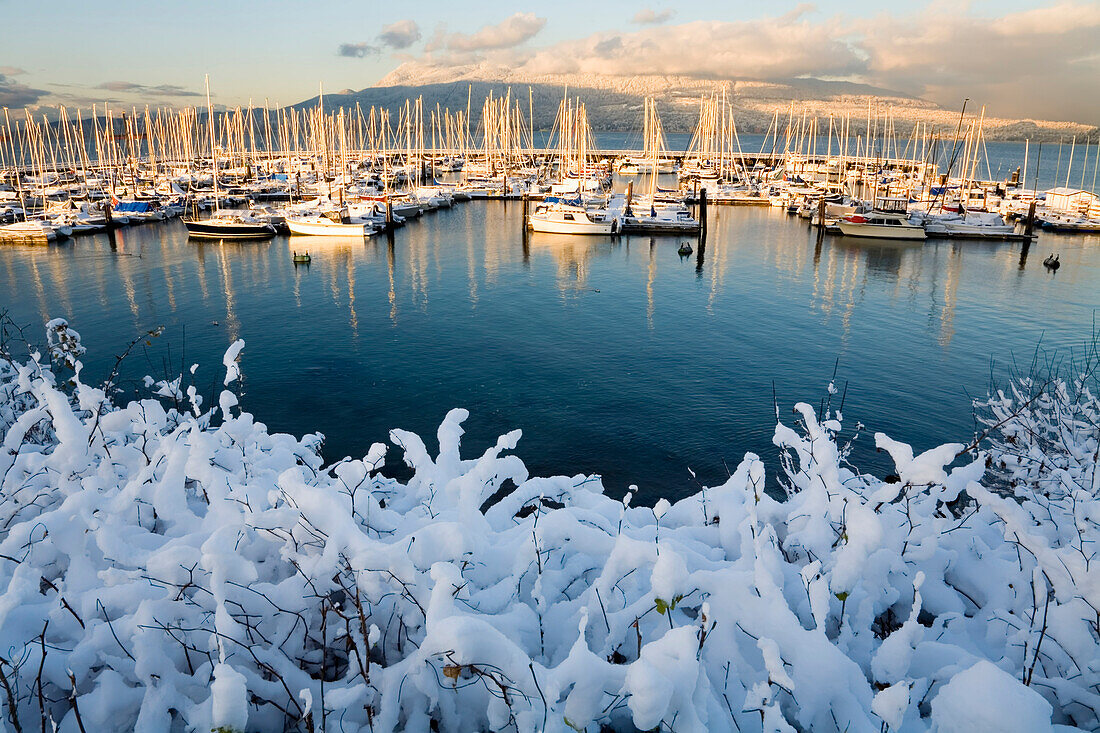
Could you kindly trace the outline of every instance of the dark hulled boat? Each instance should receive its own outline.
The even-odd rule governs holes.
[[[222,239],[267,239],[275,236],[276,230],[273,225],[261,219],[236,215],[216,215],[208,219],[185,219],[184,223],[190,237]]]

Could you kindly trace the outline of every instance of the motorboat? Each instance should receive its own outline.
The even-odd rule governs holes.
[[[967,212],[963,215],[946,213],[938,215],[927,214],[919,211],[912,214],[912,220],[922,222],[927,236],[934,237],[938,236],[979,239],[1001,239],[1015,235],[1015,226],[1006,223],[1000,214],[991,212]]]
[[[549,196],[544,202],[539,204],[528,216],[527,227],[533,231],[538,232],[561,234],[600,235],[615,234],[618,229],[618,220],[603,215],[592,213],[578,203],[571,203]]]
[[[700,221],[692,215],[686,208],[669,206],[657,207],[653,206],[647,211],[640,212],[634,211],[629,215],[624,215],[621,219],[621,228],[624,233],[637,232],[687,234],[698,233],[701,229]]]
[[[904,212],[872,211],[864,214],[853,214],[840,218],[835,225],[844,236],[907,240],[926,240],[926,233],[923,226],[910,220]]]
[[[1100,232],[1100,220],[1082,217],[1057,214],[1045,214],[1041,219],[1041,227],[1045,230],[1064,233],[1095,233]]]

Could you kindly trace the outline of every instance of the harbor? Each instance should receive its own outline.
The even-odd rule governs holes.
[[[785,120],[777,112],[767,132],[742,136],[722,95],[700,98],[698,123],[692,135],[666,136],[656,103],[647,100],[634,133],[611,135],[592,131],[584,104],[563,95],[553,130],[533,131],[521,98],[486,99],[475,121],[463,111],[425,110],[418,100],[406,100],[395,120],[384,110],[325,109],[323,94],[315,108],[296,111],[251,110],[105,111],[91,119],[61,110],[56,123],[8,120],[8,145],[0,147],[2,209],[10,223],[0,227],[0,250],[18,291],[31,264],[97,261],[97,288],[133,294],[128,307],[133,331],[151,327],[147,313],[176,313],[177,277],[154,269],[141,276],[164,280],[138,305],[131,257],[158,260],[161,246],[184,271],[183,290],[193,294],[191,279],[215,266],[221,280],[212,287],[202,275],[204,330],[238,333],[253,290],[233,269],[262,265],[273,294],[299,305],[279,313],[284,329],[302,316],[301,290],[323,277],[340,309],[325,316],[337,333],[373,319],[406,337],[403,298],[429,294],[429,280],[460,290],[461,272],[476,273],[457,307],[473,308],[502,263],[552,263],[555,276],[530,284],[568,299],[607,298],[617,288],[589,272],[601,262],[621,262],[616,277],[630,278],[643,268],[647,329],[654,329],[665,278],[672,277],[686,297],[709,281],[707,301],[722,329],[736,329],[736,303],[721,304],[743,279],[759,280],[759,271],[734,269],[731,258],[769,258],[762,271],[782,280],[778,262],[792,257],[800,279],[813,276],[814,294],[796,311],[830,322],[839,286],[857,313],[853,278],[911,279],[931,288],[927,349],[951,349],[958,304],[1000,300],[986,289],[959,293],[960,267],[994,267],[1005,276],[1054,278],[1031,283],[1058,291],[1093,272],[1097,236],[1090,228],[1100,210],[1095,194],[1065,184],[1089,185],[1097,174],[1097,145],[985,142],[981,113],[960,112],[953,129],[938,132],[920,125],[896,135],[889,111],[862,120],[872,136],[854,133],[851,119],[813,118],[791,106]],[[849,351],[850,314],[841,332],[827,327],[821,347],[836,360]],[[340,422],[326,430],[331,451],[362,451]],[[683,466],[648,466],[644,473],[672,486]],[[680,458],[713,478],[721,474],[714,456],[690,458]],[[426,258],[452,260],[446,242],[465,254],[430,277]],[[981,369],[966,375],[952,372],[952,383],[980,389]],[[521,410],[509,416],[524,424],[544,425],[553,419]],[[306,430],[306,425],[274,408],[279,429]],[[973,356],[1007,358],[1006,347],[991,342]],[[575,469],[592,471],[597,460],[582,449]],[[603,466],[610,482],[623,486],[633,478]],[[601,325],[589,327],[609,344],[621,338]],[[1024,329],[1017,350],[1042,332]],[[874,393],[879,376],[856,377]],[[720,344],[730,336],[720,329],[706,337]],[[32,321],[48,315],[45,308],[23,314]],[[912,410],[932,410],[943,394]],[[918,443],[931,427],[905,435]],[[600,456],[629,449],[602,447]],[[501,319],[516,319],[502,304]],[[52,275],[55,288],[71,286]],[[115,260],[115,274],[101,268]],[[629,420],[617,429],[637,430]]]
[[[968,115],[964,104],[953,131],[918,125],[899,135],[888,111],[869,110],[860,135],[850,119],[811,117],[791,106],[785,121],[777,111],[766,133],[742,141],[730,103],[717,93],[699,100],[699,121],[684,150],[670,150],[655,101],[645,101],[639,149],[598,147],[583,102],[563,96],[553,129],[536,134],[521,99],[488,97],[476,122],[467,111],[425,110],[420,100],[407,100],[394,120],[386,109],[325,110],[323,94],[313,110],[238,109],[216,115],[212,107],[120,113],[107,108],[88,118],[59,109],[54,122],[28,114],[21,124],[6,119],[7,145],[0,146],[0,222],[0,242],[52,241],[104,229],[183,216],[195,237],[264,237],[283,230],[320,236],[370,235],[400,226],[427,212],[471,200],[522,200],[528,229],[566,234],[704,234],[706,205],[777,207],[837,236],[897,237],[903,219],[915,236],[1030,243],[1037,228],[1082,233],[1100,231],[1100,198],[1084,185],[1095,186],[1100,146],[1085,139],[1078,171],[1072,169],[1078,141],[1070,142],[1064,185],[1039,191],[1041,145],[1029,178],[1030,147],[1027,143],[1016,167],[995,179],[983,134],[984,111]],[[1057,179],[1062,178],[1062,144],[1057,145]],[[883,208],[904,215],[901,221],[881,216]]]
[[[568,299],[607,299],[616,287],[589,269],[617,261],[627,282],[643,268],[647,329],[657,328],[664,279],[672,277],[687,298],[709,281],[708,310],[717,319],[707,337],[720,344],[738,330],[736,302],[722,303],[741,281],[761,278],[730,263],[747,255],[774,278],[785,278],[778,261],[792,257],[800,280],[812,276],[815,293],[795,311],[831,322],[825,304],[846,298],[855,309],[854,278],[881,275],[931,288],[926,331],[933,364],[954,340],[955,309],[961,304],[999,301],[987,288],[960,292],[961,268],[994,267],[1006,277],[1050,278],[1030,284],[1058,291],[1092,272],[1100,203],[1086,188],[1096,177],[1099,147],[1091,140],[1059,146],[984,141],[981,111],[961,110],[952,129],[939,131],[920,125],[898,134],[889,111],[867,111],[864,136],[850,119],[815,118],[791,104],[785,119],[776,113],[767,132],[742,136],[727,100],[717,93],[698,100],[698,121],[692,135],[666,136],[656,102],[644,102],[636,132],[614,135],[592,131],[584,104],[563,94],[552,130],[536,131],[522,97],[486,98],[479,114],[424,108],[419,100],[406,100],[395,119],[383,109],[327,109],[322,94],[315,108],[298,110],[103,110],[91,118],[60,109],[55,122],[29,116],[20,124],[7,119],[8,144],[0,147],[1,256],[12,274],[8,288],[25,291],[28,265],[98,262],[97,288],[129,293],[131,330],[151,328],[150,313],[177,313],[176,287],[194,295],[190,280],[201,275],[203,320],[217,334],[240,332],[253,290],[233,269],[261,265],[273,294],[297,306],[276,308],[285,329],[304,316],[300,292],[322,277],[340,308],[327,316],[329,336],[374,320],[406,338],[403,298],[427,297],[431,280],[463,291],[461,272],[477,273],[455,305],[461,310],[477,305],[500,263],[552,263],[555,275],[529,284]],[[156,261],[162,246],[187,273],[183,280],[155,269],[142,275],[163,281],[138,305],[131,257]],[[819,345],[835,361],[849,351],[850,316]],[[362,451],[340,422],[326,429],[331,451]],[[672,486],[684,466],[648,466],[644,473]],[[714,456],[691,458],[680,459],[715,479],[721,474]],[[306,430],[293,414],[273,410],[279,429]],[[978,390],[980,373],[949,372],[955,384]],[[546,425],[552,417],[520,411],[508,416],[523,424]],[[397,415],[421,402],[402,388],[395,392]],[[1006,347],[991,342],[970,356],[1008,358]],[[429,275],[428,260],[453,260],[447,241],[465,255]],[[594,471],[596,458],[558,459],[559,464]],[[610,344],[622,338],[602,324],[587,326]],[[603,466],[610,482],[625,486],[633,477]],[[18,303],[15,310],[31,321],[50,315]],[[514,321],[519,311],[501,305],[500,318]],[[879,376],[856,377],[874,393]],[[1017,349],[1042,332],[1023,330]],[[53,276],[54,287],[68,290],[71,279]],[[212,287],[204,274],[212,266],[221,274]],[[699,328],[699,315],[684,314],[685,323]],[[942,393],[913,411],[932,410]],[[918,443],[931,427],[905,435]],[[631,433],[638,425],[629,419],[617,429]],[[654,335],[646,329],[634,337],[646,344]],[[608,378],[601,370],[586,377],[594,383]],[[599,454],[631,453],[620,445]],[[890,339],[862,351],[891,347]],[[716,361],[706,373],[728,370]]]

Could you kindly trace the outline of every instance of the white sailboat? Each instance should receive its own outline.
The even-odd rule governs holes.
[[[308,217],[290,218],[286,219],[286,225],[292,235],[329,236],[347,237],[351,236],[366,237],[374,232],[373,225],[361,223],[349,223],[334,221],[326,216],[306,216]]]
[[[655,141],[651,147],[649,160],[650,170],[648,195],[636,201],[631,201],[632,185],[628,190],[620,219],[622,230],[626,233],[639,233],[644,232],[655,233],[692,234],[701,231],[701,224],[684,205],[682,201],[658,201],[657,172],[659,168],[660,140],[662,139],[661,123],[654,110],[652,114],[652,131]],[[647,114],[647,132],[649,126]]]
[[[43,220],[28,220],[23,222],[0,225],[0,240],[10,239],[31,242],[40,242],[55,241],[59,238],[71,236],[72,231],[71,227],[64,225],[55,226]]]

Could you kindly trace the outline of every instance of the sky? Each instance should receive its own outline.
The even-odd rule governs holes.
[[[814,3],[699,0],[691,3],[558,0],[528,5],[497,0],[404,2],[301,0],[231,1],[113,0],[110,4],[55,0],[40,3],[0,0],[0,107],[123,105],[205,105],[204,76],[208,75],[215,105],[287,105],[325,92],[367,88],[403,63],[429,67],[482,63],[537,73],[679,74],[697,78],[783,79],[808,77],[862,82],[918,96],[954,109],[966,98],[989,107],[989,114],[1100,124],[1100,0],[1056,0],[1052,2],[938,0],[899,3],[859,0]]]

